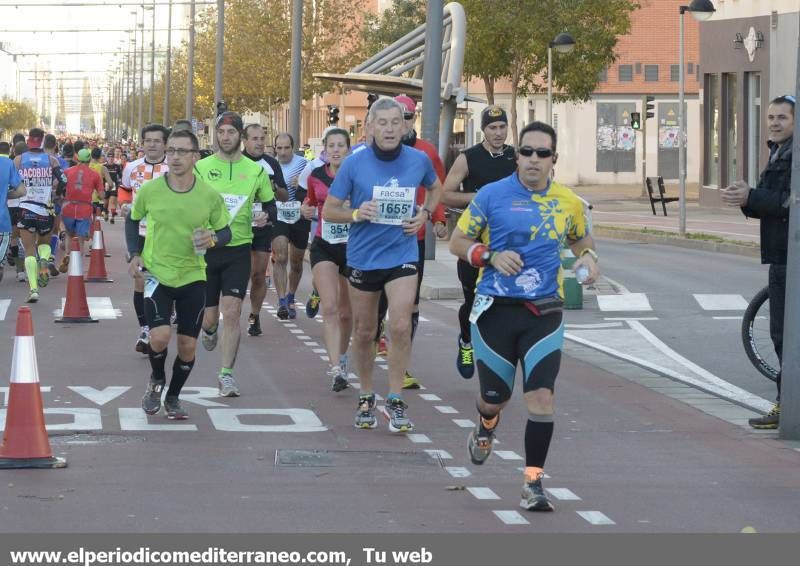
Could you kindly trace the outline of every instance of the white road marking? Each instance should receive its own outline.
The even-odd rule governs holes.
[[[565,327],[567,329],[597,329],[614,328],[618,328],[623,326],[621,322],[611,322],[607,323],[583,324],[566,324]]]
[[[427,435],[423,434],[417,434],[414,433],[406,435],[409,440],[414,443],[431,443],[430,439]]]
[[[444,414],[458,414],[458,410],[451,406],[435,406],[435,409]]]
[[[613,286],[619,289],[619,292],[623,294],[630,294],[630,291],[624,286],[620,283],[606,276],[604,276],[605,280],[611,284]]]
[[[0,301],[0,321],[5,320],[6,315],[11,303],[11,299],[3,299],[1,300]]]
[[[652,308],[645,293],[627,293],[618,295],[597,295],[598,308],[602,311],[652,311]]]
[[[467,468],[463,467],[445,467],[445,469],[452,477],[457,478],[471,477],[471,473]]]
[[[71,417],[72,421],[67,423],[51,424],[45,424],[46,431],[83,431],[102,430],[102,419],[100,409],[92,408],[46,408],[43,410],[45,415],[67,415]],[[5,429],[6,409],[0,410],[0,428]]]
[[[476,499],[483,500],[499,500],[500,498],[497,494],[487,487],[467,487],[467,491],[473,495]]]
[[[444,450],[432,449],[426,449],[425,452],[434,458],[445,460],[452,459],[451,454]]]
[[[747,308],[748,303],[741,294],[694,294],[693,296],[703,310],[739,310],[743,311]]]
[[[462,428],[474,428],[476,424],[472,421],[468,419],[452,419],[454,423],[458,426]]]
[[[297,328],[297,325],[293,323],[292,323],[284,325],[287,328]]]
[[[327,350],[323,348],[316,348],[312,350],[315,353],[319,354],[323,354],[327,353]]]
[[[513,451],[507,450],[496,450],[492,453],[504,460],[508,460],[512,461],[519,460],[523,460],[522,456]]]
[[[576,513],[588,522],[593,525],[615,525],[616,523],[600,511],[576,511]]]
[[[557,499],[564,501],[578,501],[582,499],[579,497],[570,490],[566,488],[545,488],[551,495]]]
[[[0,394],[3,398],[3,406],[7,406],[8,402],[9,386],[5,386],[0,388]],[[47,393],[51,392],[53,386],[48,386],[40,385],[40,391],[43,393]]]
[[[304,334],[304,330],[295,328],[292,328],[288,331],[293,334]],[[287,326],[288,328],[288,325]]]
[[[304,345],[311,347],[319,346],[320,345],[316,342],[312,341],[308,341],[304,342]]]
[[[289,409],[208,409],[208,415],[217,430],[226,431],[282,432],[322,432],[328,430],[319,419],[313,411],[307,409],[291,408]],[[240,416],[252,416],[255,415],[263,415],[287,417],[291,420],[291,424],[246,424],[240,421]]]
[[[504,524],[509,525],[526,525],[530,524],[528,520],[523,517],[519,512],[512,510],[493,510],[493,514],[499,518]]]
[[[304,335],[298,335],[297,338],[301,340],[310,340],[311,338],[310,336]]]
[[[655,321],[660,320],[659,317],[604,317],[604,320],[611,321],[627,321],[631,320],[648,321]]]
[[[388,370],[388,365],[384,364],[379,364],[379,367],[384,370]]]
[[[123,408],[118,409],[120,425],[120,429],[124,431],[198,431],[196,425],[192,424],[150,424],[147,415],[143,412],[141,408]],[[162,417],[153,417],[161,422],[168,421]]]
[[[440,401],[441,399],[438,395],[432,394],[419,394],[420,398],[427,401]]]
[[[96,404],[102,406],[123,394],[131,388],[128,386],[108,386],[101,390],[99,390],[89,386],[68,386],[67,388],[75,392]]]
[[[320,358],[324,361],[330,361],[330,357],[326,355],[320,355]]]
[[[87,297],[87,304],[92,318],[103,320],[113,320],[122,317],[121,310],[113,308],[110,297]],[[65,306],[66,298],[61,297],[61,308],[52,312],[57,317],[61,317]]]

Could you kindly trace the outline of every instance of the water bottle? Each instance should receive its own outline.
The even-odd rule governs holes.
[[[575,274],[576,280],[578,284],[582,285],[586,282],[589,277],[589,269],[586,265],[580,264],[575,270]]]

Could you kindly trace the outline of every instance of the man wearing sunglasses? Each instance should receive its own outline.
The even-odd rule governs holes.
[[[188,130],[171,134],[166,143],[166,153],[170,161],[170,169],[165,175],[144,183],[139,189],[125,224],[126,243],[131,257],[129,272],[132,278],[144,277],[145,317],[150,330],[149,355],[152,373],[141,405],[145,413],[154,416],[161,408],[161,399],[166,380],[165,365],[171,333],[170,317],[174,308],[177,320],[177,355],[173,365],[172,376],[164,401],[166,418],[182,420],[188,417],[179,400],[179,394],[193,367],[205,302],[206,274],[205,250],[227,244],[231,238],[230,217],[223,198],[216,190],[194,175],[193,168],[199,156],[198,139]],[[139,224],[146,216],[148,220],[144,249],[140,247]]]
[[[586,225],[581,200],[568,188],[552,180],[551,173],[556,160],[556,134],[552,127],[542,122],[533,122],[521,130],[516,173],[499,181],[487,185],[477,194],[459,220],[450,242],[450,252],[482,271],[469,318],[478,361],[481,395],[477,404],[479,416],[475,430],[470,434],[468,445],[471,461],[478,466],[490,456],[500,412],[509,400],[513,389],[517,363],[522,365],[523,389],[529,415],[525,430],[525,478],[520,506],[530,511],[552,511],[553,507],[542,487],[543,468],[553,433],[553,395],[555,379],[559,370],[564,330],[562,319],[563,296],[560,248],[565,241],[578,258],[575,267],[585,265],[589,273],[585,283],[592,283],[599,275],[593,240]]]
[[[795,122],[795,96],[786,95],[773,99],[769,105],[767,118],[769,131],[767,144],[770,150],[770,158],[759,179],[757,186],[751,189],[744,180],[737,181],[720,192],[723,202],[730,206],[739,206],[746,216],[760,219],[761,260],[763,264],[769,264],[768,284],[770,311],[770,333],[778,359],[782,362],[782,355],[789,221],[789,214],[793,135]],[[769,414],[749,420],[750,426],[757,429],[777,429],[779,425],[781,376],[780,371],[777,378],[778,398]]]
[[[492,105],[485,108],[481,114],[481,127],[484,137],[483,141],[463,151],[456,159],[446,178],[443,187],[442,203],[446,206],[461,210],[465,209],[484,185],[507,177],[513,173],[516,166],[514,148],[505,144],[508,133],[508,121],[506,112],[498,106]],[[472,307],[479,270],[475,268],[465,261],[457,261],[457,272],[464,296],[464,301],[459,310],[459,321],[460,329],[457,368],[462,378],[469,379],[474,375],[474,353],[471,341],[469,314]]]

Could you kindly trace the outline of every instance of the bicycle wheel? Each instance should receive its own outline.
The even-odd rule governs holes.
[[[741,329],[741,337],[746,355],[756,369],[763,375],[772,381],[776,381],[780,365],[771,339],[769,325],[769,311],[768,288],[764,287],[753,297],[744,313]]]

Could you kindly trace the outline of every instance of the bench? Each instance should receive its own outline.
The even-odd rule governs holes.
[[[662,176],[656,177],[646,177],[646,186],[648,193],[653,215],[657,215],[655,205],[656,202],[660,202],[662,206],[665,218],[667,215],[666,203],[679,201],[679,197],[667,197],[665,193],[664,181]],[[653,186],[654,181],[656,184],[658,189],[658,193],[656,196]]]

